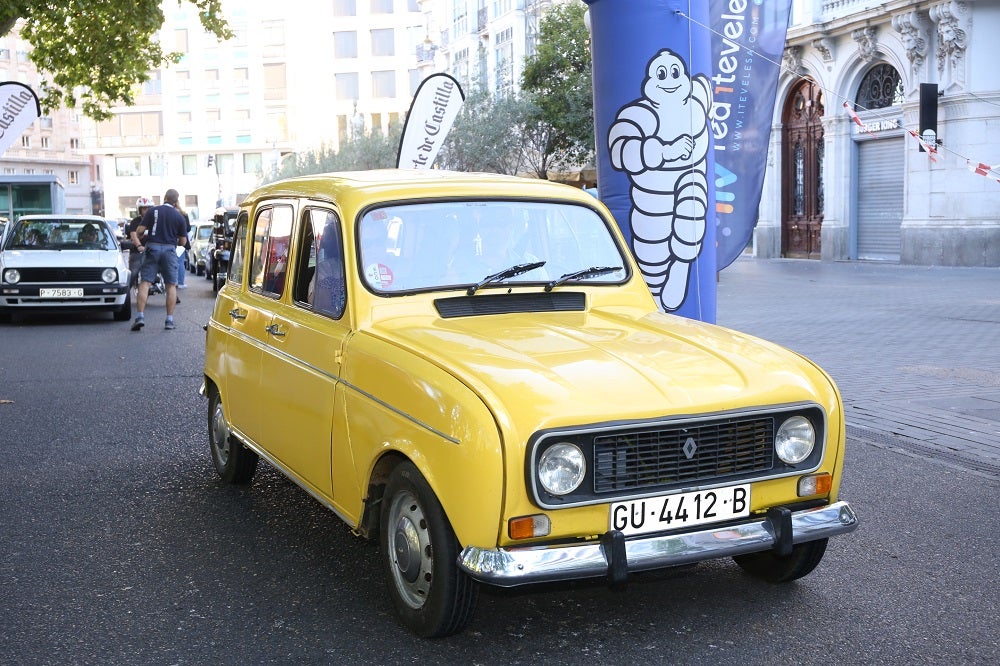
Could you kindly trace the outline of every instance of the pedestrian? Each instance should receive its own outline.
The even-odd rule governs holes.
[[[129,253],[129,267],[131,275],[130,284],[130,288],[137,288],[139,283],[139,275],[142,262],[142,254],[139,248],[144,246],[148,233],[141,238],[134,234],[135,233],[146,211],[153,206],[152,200],[146,197],[141,197],[136,200],[137,215],[131,219],[126,226],[125,233],[126,237],[133,243],[132,248]]]
[[[164,203],[147,210],[134,234],[140,238],[148,228],[149,234],[144,246],[140,244],[139,250],[143,253],[138,294],[137,309],[138,313],[131,327],[131,331],[141,331],[144,325],[144,311],[151,283],[156,279],[157,271],[162,275],[166,286],[166,311],[165,330],[173,330],[175,326],[173,315],[177,297],[177,265],[179,258],[176,252],[176,247],[184,243],[187,232],[187,222],[176,207],[180,194],[174,189],[168,189],[164,196]]]
[[[183,246],[179,245],[176,250],[179,258],[177,273],[177,289],[186,289],[185,279],[186,273],[185,259],[187,256],[187,251],[190,250],[190,236],[191,227],[190,218],[187,212],[177,203],[175,207],[185,219],[185,236]],[[177,302],[179,305],[180,301],[178,296]]]

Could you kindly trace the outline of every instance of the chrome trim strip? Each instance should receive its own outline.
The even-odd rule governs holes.
[[[475,580],[501,587],[606,576],[609,569],[609,559],[604,547],[598,540],[579,545],[487,549],[468,546],[459,555],[459,566]],[[658,535],[628,539],[625,543],[627,570],[633,572],[693,563],[713,559],[769,550],[775,544],[775,531],[768,518],[733,525],[719,526],[688,533]],[[795,512],[791,515],[793,543],[797,544],[851,532],[859,526],[857,516],[846,502],[841,501],[827,506]]]

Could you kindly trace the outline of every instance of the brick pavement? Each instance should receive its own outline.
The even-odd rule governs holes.
[[[849,437],[934,458],[993,476],[1000,476],[1000,269],[905,266],[887,263],[768,260],[742,257],[720,274],[717,323],[782,344],[813,359],[835,379],[844,398]]]

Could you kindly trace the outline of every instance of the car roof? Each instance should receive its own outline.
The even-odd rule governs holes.
[[[29,214],[20,216],[19,221],[83,221],[109,223],[106,219],[98,216],[82,214]]]
[[[264,185],[247,196],[244,205],[252,205],[262,198],[289,197],[303,197],[333,201],[343,198],[355,200],[350,203],[360,203],[387,200],[472,196],[528,198],[548,198],[573,199],[592,205],[597,199],[574,187],[545,180],[488,173],[458,172],[434,169],[382,169],[378,170],[327,173],[296,177]]]

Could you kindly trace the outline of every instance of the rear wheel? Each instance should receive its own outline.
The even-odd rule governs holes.
[[[440,504],[427,482],[412,463],[403,462],[390,475],[381,503],[380,538],[382,561],[390,594],[402,622],[415,633],[423,637],[441,637],[460,632],[471,619],[478,593],[478,585],[457,566],[458,542]]]
[[[208,429],[211,453],[216,470],[223,481],[232,484],[247,484],[253,479],[258,463],[258,456],[232,437],[225,415],[221,397],[217,388],[212,388],[209,396]]]
[[[791,554],[783,557],[768,551],[737,556],[733,559],[745,572],[754,577],[772,583],[784,583],[803,577],[813,571],[821,561],[827,546],[828,538],[803,543],[793,546]]]

